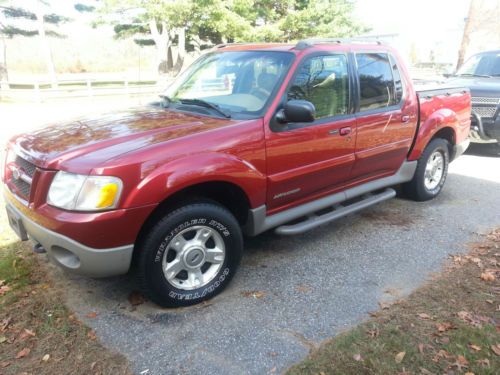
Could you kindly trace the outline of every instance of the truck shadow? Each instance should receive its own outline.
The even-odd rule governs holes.
[[[471,155],[485,157],[500,157],[500,146],[497,144],[488,143],[484,144],[475,143],[471,143],[465,153],[467,155]]]

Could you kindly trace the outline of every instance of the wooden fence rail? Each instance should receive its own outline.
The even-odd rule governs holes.
[[[131,96],[152,95],[161,93],[166,87],[166,82],[162,82],[154,80],[144,80],[114,79],[100,80],[88,78],[80,80],[62,80],[58,81],[57,86],[53,87],[50,82],[42,81],[38,81],[0,82],[0,101],[24,101],[41,102],[54,99],[76,98],[118,95],[127,95]]]

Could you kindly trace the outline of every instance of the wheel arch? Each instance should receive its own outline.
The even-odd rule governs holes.
[[[418,132],[416,135],[416,141],[408,156],[408,160],[418,160],[426,147],[433,139],[440,138],[445,139],[449,144],[449,152],[451,157],[453,150],[453,146],[455,146],[457,142],[457,134],[456,129],[460,123],[456,113],[450,110],[444,109],[435,112],[426,119],[424,123],[420,125]]]

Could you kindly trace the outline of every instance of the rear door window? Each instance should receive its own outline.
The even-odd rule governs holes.
[[[316,111],[316,119],[320,119],[325,118],[348,114],[349,106],[349,77],[347,61],[347,56],[343,54],[334,54],[307,58],[299,68],[288,92],[287,99],[299,99],[306,100],[314,104]]]
[[[382,53],[357,53],[356,59],[359,78],[360,92],[360,111],[364,111],[377,109],[391,106],[399,102],[397,99],[394,78],[388,54]],[[399,91],[402,93],[402,89]]]

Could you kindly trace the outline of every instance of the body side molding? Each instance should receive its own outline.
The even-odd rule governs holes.
[[[253,236],[301,217],[314,212],[337,204],[370,192],[410,181],[413,177],[417,166],[417,161],[405,161],[397,172],[393,175],[369,182],[307,203],[286,210],[270,216],[266,216],[266,204],[249,210],[247,223],[243,229],[246,235]]]

